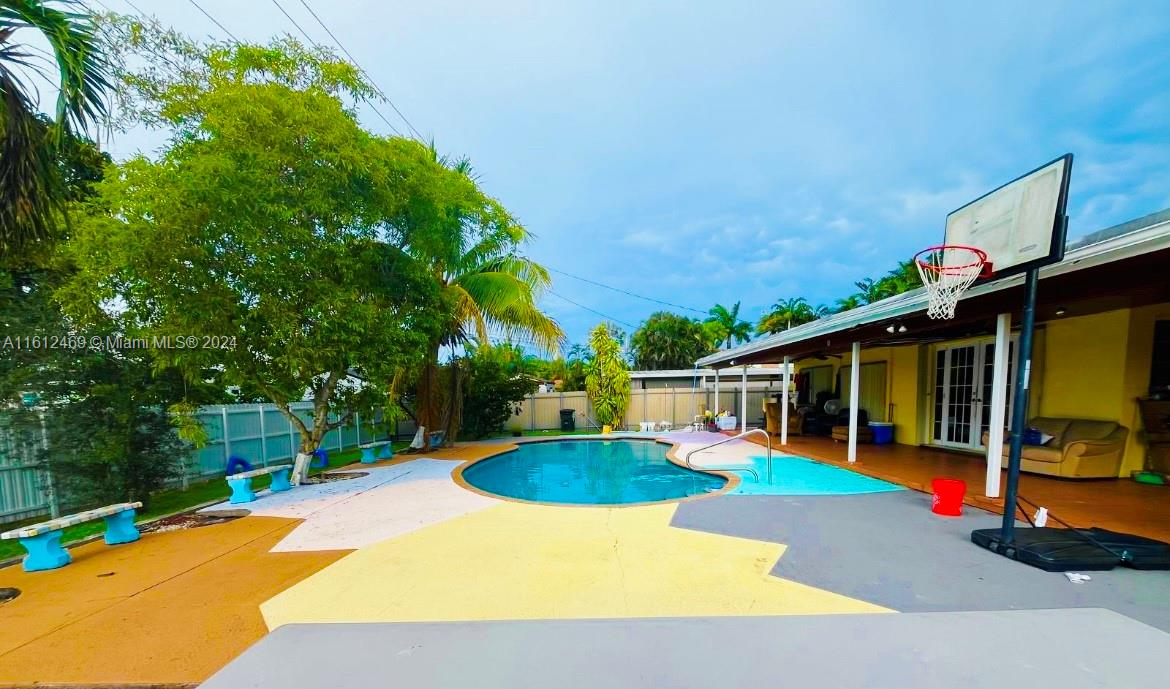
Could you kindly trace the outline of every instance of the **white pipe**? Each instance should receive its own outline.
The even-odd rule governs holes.
[[[849,463],[856,462],[857,448],[858,415],[860,376],[860,356],[861,346],[859,341],[854,341],[852,345],[850,384],[849,417],[848,458]]]
[[[742,371],[741,402],[741,433],[746,432],[747,430],[747,391],[748,369],[747,365],[744,365]]]
[[[1001,313],[997,317],[991,390],[992,394],[988,423],[989,433],[986,455],[985,493],[987,497],[998,497],[1000,491],[1001,461],[1006,414],[1011,319],[1011,313]]]
[[[783,360],[784,371],[783,376],[782,405],[780,431],[781,445],[787,445],[788,427],[790,372],[790,356],[785,356]]]

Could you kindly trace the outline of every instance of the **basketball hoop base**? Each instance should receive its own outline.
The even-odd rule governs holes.
[[[937,245],[918,252],[913,259],[929,296],[927,315],[934,319],[950,319],[954,317],[957,303],[964,293],[977,279],[991,277],[993,273],[991,263],[983,250],[973,247],[961,245]]]

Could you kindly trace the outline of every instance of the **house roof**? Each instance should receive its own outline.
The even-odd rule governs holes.
[[[734,365],[737,359],[758,357],[762,353],[874,323],[924,314],[928,304],[928,294],[924,288],[919,288],[854,309],[834,314],[737,347],[721,351],[698,360],[695,365],[719,367]],[[1170,249],[1170,208],[1140,218],[1092,233],[1069,243],[1063,261],[1040,269],[1041,281],[1157,251]],[[1016,275],[1007,278],[985,282],[972,287],[964,298],[967,299],[1015,288],[1023,283],[1024,275]]]
[[[704,368],[702,369],[643,370],[631,370],[629,374],[631,378],[638,379],[669,378],[686,378],[712,376],[716,373],[714,369]],[[783,374],[783,366],[758,366],[754,365],[748,367],[748,377],[778,376]]]

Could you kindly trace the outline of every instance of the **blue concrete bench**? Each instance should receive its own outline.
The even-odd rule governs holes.
[[[232,491],[229,502],[235,504],[251,502],[257,498],[252,489],[252,478],[267,474],[272,474],[270,490],[274,492],[291,490],[290,477],[292,466],[286,464],[260,468],[227,476],[226,479]]]
[[[386,441],[363,444],[359,446],[361,453],[361,463],[374,463],[382,459],[386,459],[393,458],[393,452],[391,448],[391,443]],[[383,451],[378,452],[379,448]]]
[[[0,539],[18,539],[28,554],[23,560],[24,571],[38,571],[58,568],[69,564],[71,556],[61,545],[62,530],[67,527],[102,518],[106,521],[105,543],[111,545],[133,542],[141,537],[134,523],[137,508],[142,506],[141,502],[115,504],[62,517],[0,533]]]

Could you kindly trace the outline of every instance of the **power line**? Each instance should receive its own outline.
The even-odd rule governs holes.
[[[548,267],[549,270],[587,283],[644,300],[705,315],[708,315],[708,312],[682,305],[676,304],[634,293],[620,288],[614,287],[586,278],[576,275],[554,268]]]
[[[377,92],[391,107],[421,142],[425,138],[406,117],[402,112],[374,81],[372,78],[311,7],[306,0],[299,0],[302,4],[342,51],[366,78]]]
[[[194,0],[188,0],[191,4],[203,14],[218,27],[222,30],[237,43],[242,43],[235,35],[203,8]],[[128,4],[132,4],[127,0]]]
[[[558,293],[550,289],[545,291],[584,310],[589,311],[604,318],[625,326],[634,330],[638,327],[581,304]]]
[[[273,3],[277,8],[293,25],[306,39],[312,46],[321,47],[318,42],[311,37],[299,24],[283,7],[278,0],[272,0]],[[402,136],[402,132],[385,117],[377,108],[373,103],[369,103],[371,107],[381,120],[397,135]],[[381,92],[376,85],[373,85],[375,91],[381,94]],[[355,65],[362,74],[366,73],[355,63]],[[365,78],[369,79],[368,74]],[[320,23],[320,19],[316,20]],[[385,99],[389,102],[389,98]],[[315,13],[313,17],[316,17]],[[391,103],[391,104],[393,108],[393,103]],[[352,56],[350,58],[352,61]],[[344,48],[342,48],[343,52]],[[347,56],[348,52],[346,52]],[[383,93],[383,97],[385,97]],[[396,112],[397,108],[395,108]]]

